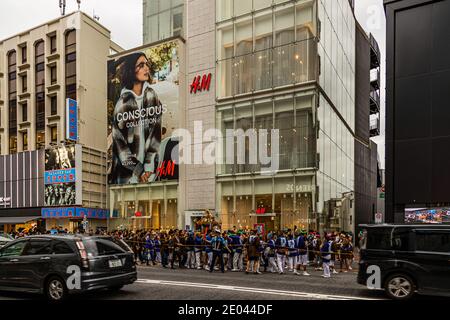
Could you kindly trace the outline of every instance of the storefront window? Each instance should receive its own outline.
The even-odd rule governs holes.
[[[167,207],[166,214],[162,216],[161,224],[161,228],[168,229],[174,229],[177,225],[177,199],[168,199],[167,202]]]
[[[252,131],[248,131],[253,128],[253,123],[252,106],[246,106],[239,107],[235,109],[236,121],[236,133],[241,136],[236,137],[235,147],[236,145],[235,154],[235,172],[240,173],[251,172],[252,167],[251,160],[257,160],[256,158],[251,159],[250,152],[250,145],[254,146],[257,142],[257,137]],[[246,136],[242,136],[243,133]]]
[[[136,212],[136,208],[135,203],[134,201],[128,201],[126,202],[125,203],[126,217],[129,218],[134,217]]]

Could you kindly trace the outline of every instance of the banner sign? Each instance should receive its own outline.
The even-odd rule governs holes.
[[[69,183],[75,182],[76,178],[76,172],[75,168],[71,168],[73,169],[69,169],[50,171],[46,171],[44,174],[45,184]]]
[[[101,209],[84,208],[76,207],[63,207],[61,208],[42,208],[41,213],[42,218],[51,219],[69,218],[82,219],[85,217],[88,219],[107,219],[109,215],[109,210]]]
[[[72,99],[66,99],[66,137],[68,140],[77,141],[78,139],[78,102]]]
[[[178,159],[179,137],[173,135],[179,126],[180,93],[184,90],[180,88],[180,41],[168,41],[157,45],[141,48],[135,52],[118,55],[108,61],[108,95],[107,104],[108,126],[108,184],[113,185],[146,184],[166,180],[178,180],[179,163]],[[138,94],[133,90],[134,86],[139,90]]]

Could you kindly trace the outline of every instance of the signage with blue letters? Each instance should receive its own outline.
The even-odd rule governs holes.
[[[66,137],[68,140],[77,141],[78,139],[78,104],[76,100],[71,99],[67,98],[69,99],[66,99],[66,115],[67,113],[66,122]]]

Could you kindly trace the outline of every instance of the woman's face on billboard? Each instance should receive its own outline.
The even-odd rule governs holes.
[[[148,63],[148,61],[145,56],[141,56],[137,61],[135,67],[136,77],[136,81],[139,82],[149,81],[150,69]]]

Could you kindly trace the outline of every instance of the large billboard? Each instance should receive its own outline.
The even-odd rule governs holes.
[[[112,185],[119,185],[146,183],[164,180],[178,180],[178,138],[171,135],[178,127],[180,92],[179,78],[180,62],[180,46],[179,41],[175,40],[143,48],[133,52],[115,56],[108,63],[108,182]]]
[[[45,150],[45,164],[44,181],[45,185],[44,194],[44,205],[52,207],[55,206],[69,206],[81,204],[81,154],[82,150],[80,145],[64,145]]]

